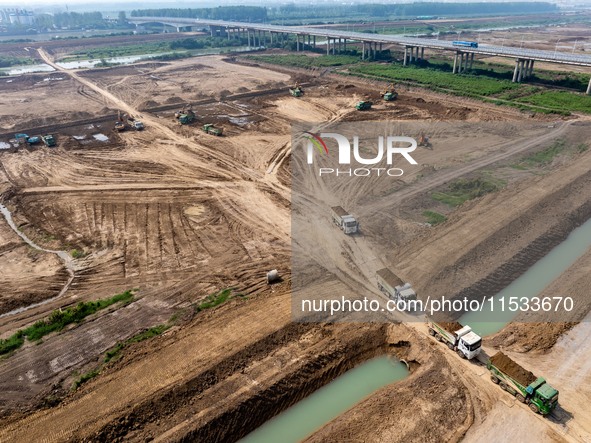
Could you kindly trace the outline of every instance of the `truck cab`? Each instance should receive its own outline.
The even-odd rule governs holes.
[[[342,217],[342,228],[344,233],[347,234],[352,234],[357,232],[358,228],[358,223],[354,217],[350,215],[349,215]]]
[[[478,355],[481,351],[482,339],[480,336],[471,330],[470,326],[465,326],[460,330],[455,333],[459,337],[457,348],[464,354],[467,359],[471,359]]]
[[[539,377],[535,382],[526,387],[526,391],[529,397],[530,405],[534,404],[542,415],[546,415],[553,411],[557,405],[559,392],[545,381],[544,377]]]
[[[417,295],[415,291],[410,283],[405,283],[404,285],[395,287],[395,301],[402,300],[407,302],[411,300],[417,300]]]

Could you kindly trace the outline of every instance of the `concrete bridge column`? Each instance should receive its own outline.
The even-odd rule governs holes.
[[[347,51],[347,40],[345,37],[343,44],[344,42],[344,51]]]
[[[456,52],[454,56],[454,61],[452,73],[455,74],[457,73],[457,68],[458,56],[458,52]]]
[[[517,82],[519,69],[520,60],[518,59],[517,58],[513,75],[512,82]]]
[[[365,42],[362,42],[362,60],[365,60],[365,53],[366,49]]]
[[[470,60],[470,69],[474,68],[473,67],[473,65],[475,53],[471,53]]]
[[[300,48],[299,36],[298,34],[294,35],[296,36],[296,52],[299,52]]]
[[[517,82],[521,82],[523,78],[525,62],[525,60],[521,60],[519,63],[519,69]]]
[[[251,42],[250,31],[248,30],[246,30],[247,38],[247,43],[248,47],[251,47]]]
[[[422,47],[421,50],[421,60],[424,60],[424,49],[426,48]]]
[[[326,54],[329,55],[330,51],[330,39],[331,38],[327,37],[327,43],[326,50]]]
[[[534,60],[530,60],[530,64],[529,73],[528,77],[532,77],[533,76],[534,62],[535,62]]]
[[[313,36],[313,47],[315,50],[316,46],[316,36]]]
[[[311,46],[311,37],[309,34],[307,37],[307,42],[308,46]]]
[[[587,90],[586,89],[586,94],[589,95],[591,95],[591,79],[590,79]]]
[[[405,66],[407,65],[408,51],[408,47],[405,46],[404,51],[403,66]]]

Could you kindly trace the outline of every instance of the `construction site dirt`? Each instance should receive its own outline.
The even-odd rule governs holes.
[[[423,296],[491,296],[521,274],[591,216],[591,149],[567,150],[545,166],[526,170],[510,167],[525,156],[549,148],[557,139],[574,146],[590,139],[591,123],[586,116],[550,117],[413,88],[401,88],[396,102],[380,102],[377,83],[313,71],[289,71],[218,56],[208,56],[168,62],[24,75],[11,82],[0,78],[0,142],[10,143],[15,133],[54,132],[58,146],[16,146],[0,153],[0,202],[7,207],[20,231],[44,249],[70,252],[74,277],[66,292],[58,296],[69,278],[66,268],[57,255],[32,248],[0,217],[0,286],[0,338],[4,339],[58,310],[136,289],[134,301],[124,306],[114,305],[37,342],[30,342],[0,359],[0,441],[235,441],[352,367],[374,356],[389,354],[408,362],[409,377],[383,388],[310,436],[307,441],[478,441],[480,436],[493,435],[494,423],[536,430],[529,433],[541,441],[583,441],[591,437],[591,414],[577,408],[591,392],[591,370],[572,382],[567,376],[549,380],[561,392],[580,391],[579,396],[560,396],[560,408],[550,420],[533,414],[491,382],[483,364],[460,359],[429,338],[426,324],[335,324],[293,323],[291,313],[291,122],[379,121],[405,122],[418,132],[424,124],[435,128],[432,149],[420,148],[421,166],[391,185],[388,212],[377,218],[379,187],[360,214],[365,237],[384,239],[366,246]],[[513,324],[483,343],[488,356],[500,349],[527,369],[540,331],[553,336],[543,349],[548,358],[535,366],[535,374],[556,374],[569,368],[552,363],[553,352],[562,357],[582,342],[581,322],[563,323]],[[431,196],[459,178],[472,178],[481,173],[498,175],[506,184],[504,188],[451,209]],[[566,271],[571,277],[561,288],[575,299],[585,301],[591,284],[587,254]],[[105,363],[105,352],[162,323],[171,326],[162,335],[124,346],[117,358]],[[374,279],[369,264],[346,253],[336,265],[362,279]],[[140,118],[146,129],[115,132],[113,124],[118,112]],[[481,143],[457,143],[467,130],[480,121],[489,125]],[[199,308],[208,297],[231,287],[230,301],[210,309]],[[331,235],[328,209],[309,203],[310,215],[327,220],[318,231]],[[191,104],[197,121],[181,126],[173,114]],[[424,210],[444,212],[448,221],[436,226],[425,222]],[[354,104],[368,96],[377,102],[372,111],[356,112]],[[299,80],[306,86],[303,98],[291,98],[287,88]],[[208,122],[225,129],[217,138],[200,130]],[[265,273],[277,268],[282,283],[268,285]],[[59,49],[51,48],[38,56],[51,64]],[[356,248],[356,239],[343,236],[338,246]],[[333,291],[334,282],[318,280],[319,290]],[[327,243],[317,253],[342,256]],[[498,337],[512,330],[509,350]],[[94,375],[76,389],[71,386],[89,372]],[[587,345],[579,358],[588,362],[591,352]],[[523,131],[509,142],[510,131]],[[591,309],[583,304],[581,320]]]

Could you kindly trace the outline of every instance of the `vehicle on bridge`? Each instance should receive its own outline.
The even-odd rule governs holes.
[[[453,40],[452,45],[456,46],[469,47],[474,48],[478,48],[478,44],[477,42],[465,41],[454,41]]]

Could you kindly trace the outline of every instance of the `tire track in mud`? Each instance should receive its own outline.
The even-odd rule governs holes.
[[[65,251],[51,250],[43,248],[32,241],[28,236],[18,229],[12,218],[12,214],[4,204],[0,204],[0,210],[10,228],[27,244],[33,248],[43,252],[54,254],[61,260],[69,276],[63,287],[57,295],[38,302],[17,308],[2,314],[0,314],[0,318],[8,317],[25,312],[31,309],[50,303],[63,297],[76,277],[75,270],[72,261],[72,257]]]

